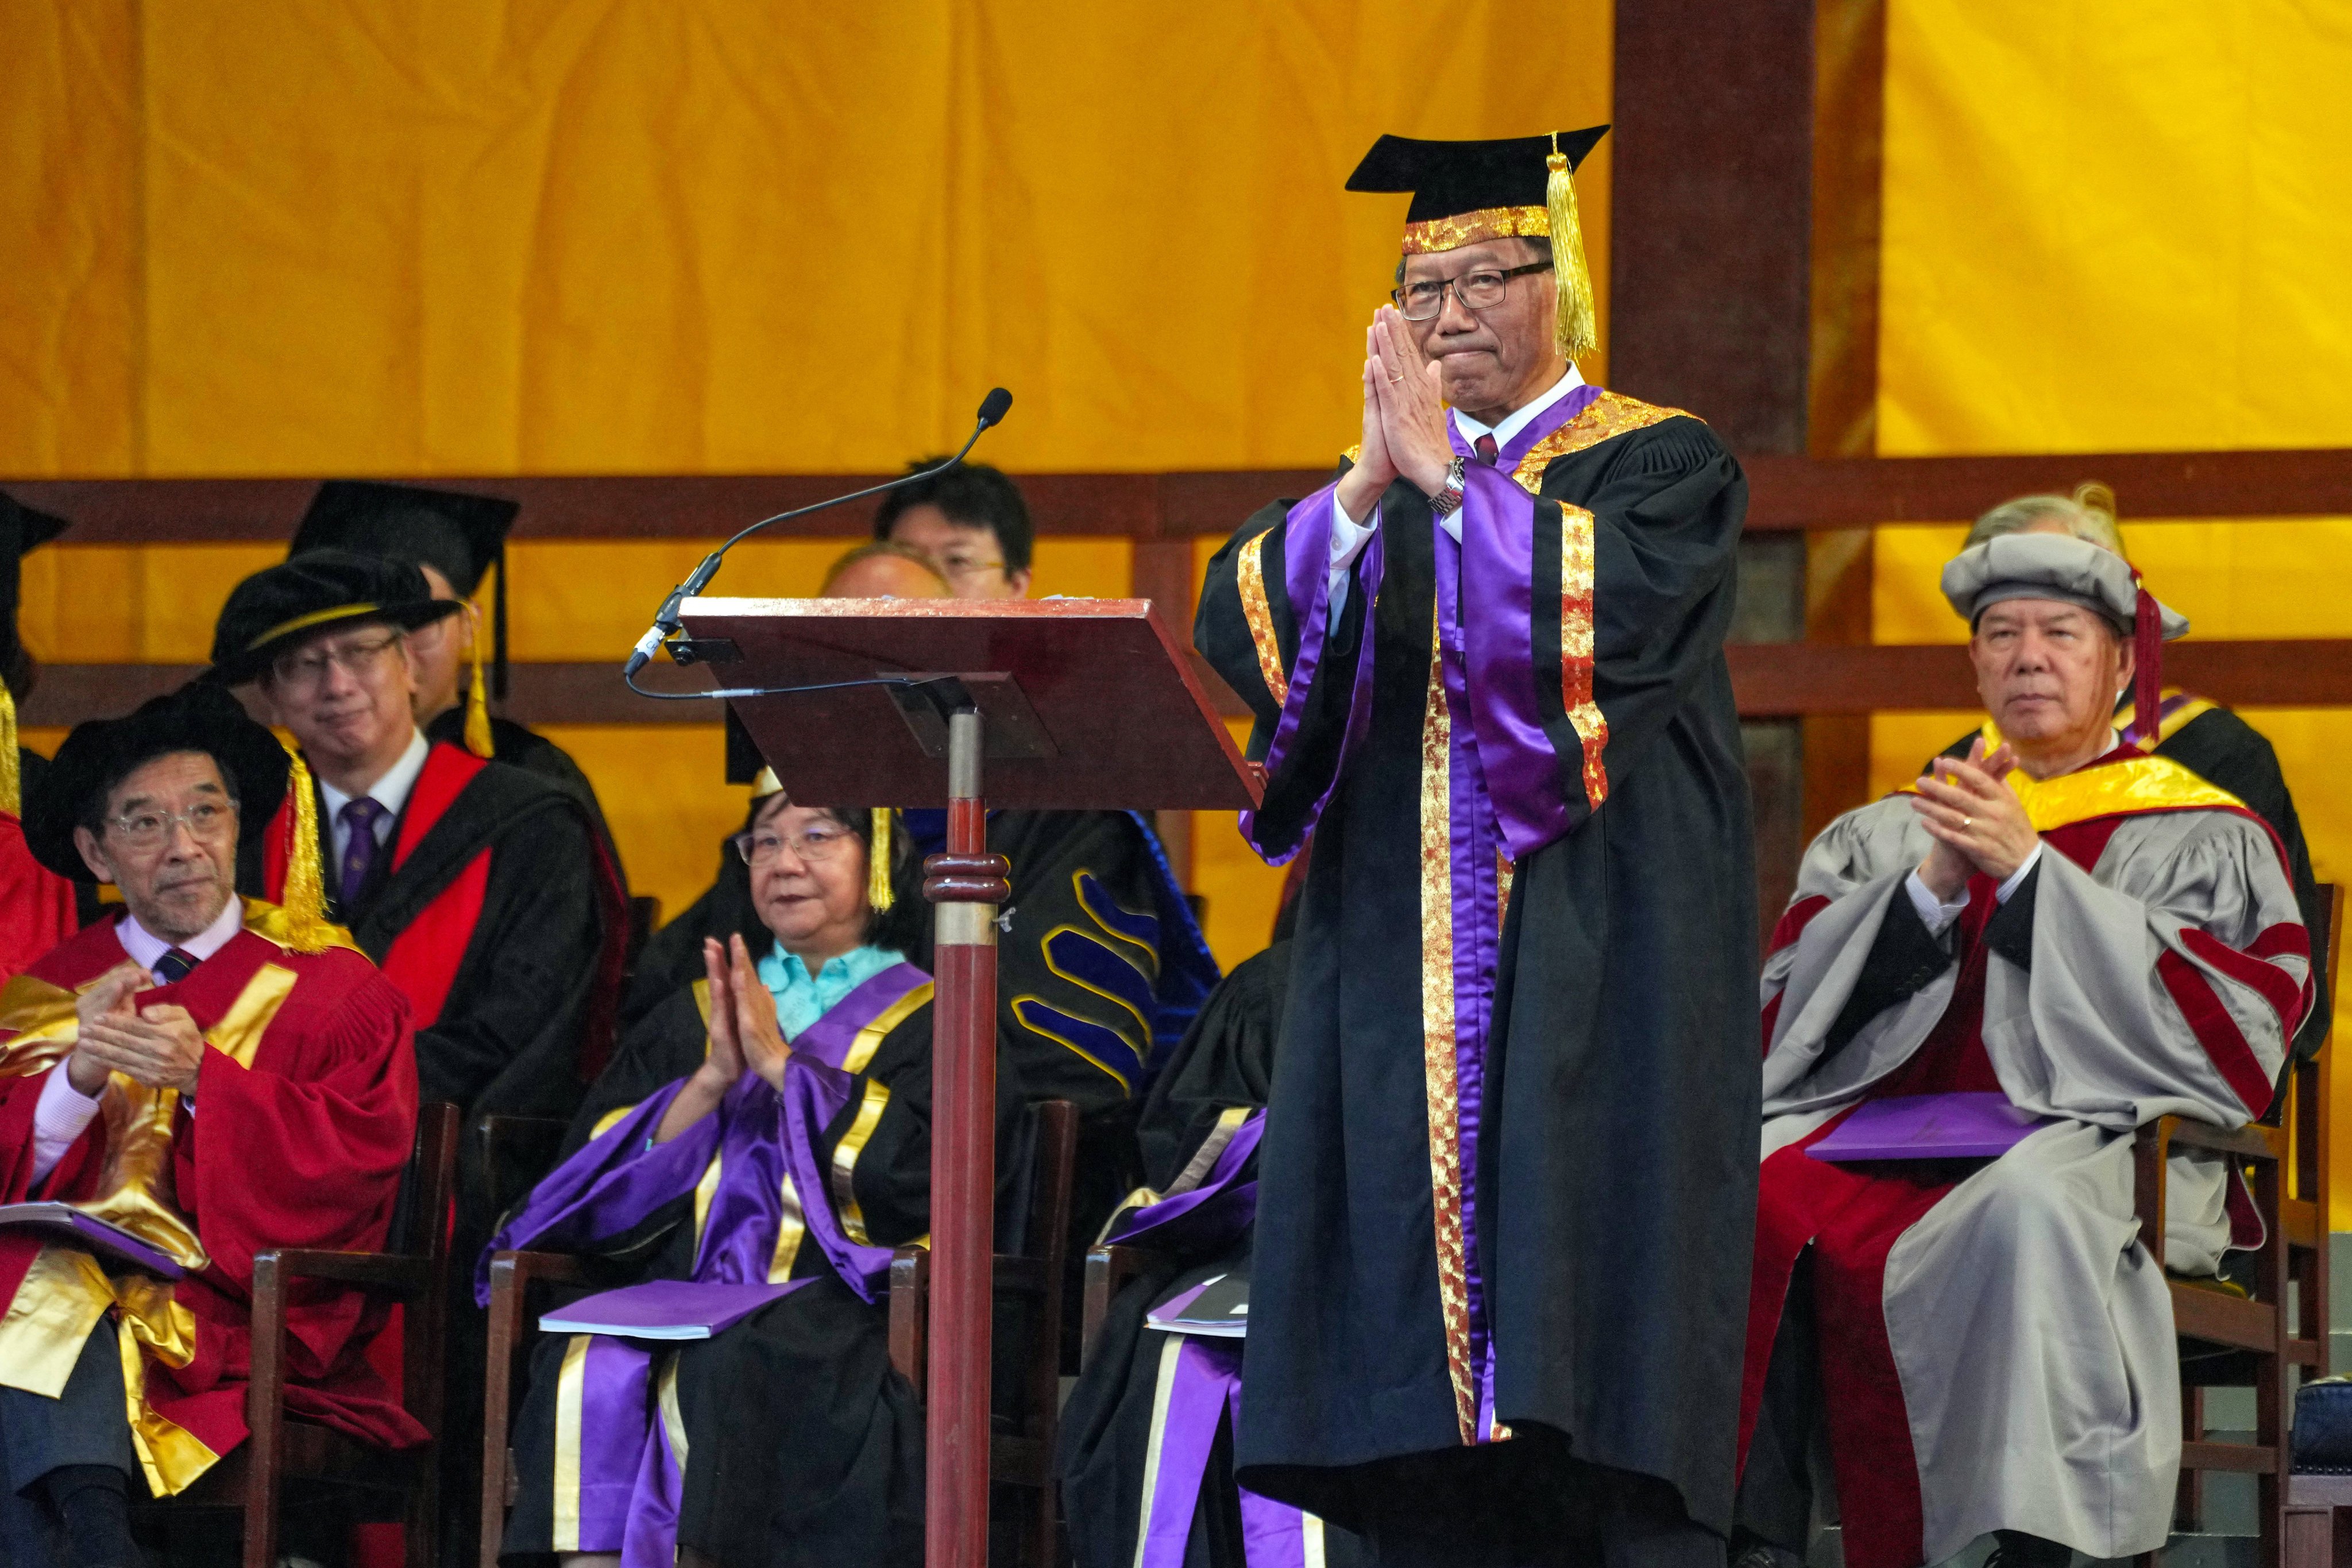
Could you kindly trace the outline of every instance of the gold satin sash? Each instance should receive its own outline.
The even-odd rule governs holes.
[[[0,1384],[58,1398],[90,1332],[110,1307],[118,1312],[128,1414],[133,1442],[153,1495],[173,1496],[192,1483],[220,1457],[149,1406],[145,1399],[146,1355],[177,1369],[194,1360],[196,1326],[193,1314],[174,1298],[171,1283],[134,1271],[110,1277],[90,1252],[51,1243],[38,1252],[0,1321]],[[116,1072],[100,1095],[107,1152],[95,1195],[76,1207],[123,1228],[196,1274],[211,1262],[197,1235],[176,1207],[172,1136],[180,1097],[176,1090],[151,1089]],[[26,974],[0,990],[0,1029],[16,1031],[0,1047],[0,1077],[29,1076],[57,1068],[78,1038],[77,999],[97,978],[72,993]],[[248,1068],[263,1035],[297,982],[293,970],[264,962],[205,1038],[207,1045]],[[247,929],[255,924],[256,906],[248,903]]]

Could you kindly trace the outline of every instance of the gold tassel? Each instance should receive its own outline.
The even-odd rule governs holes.
[[[298,749],[281,739],[289,757],[289,793],[294,804],[294,832],[279,901],[286,919],[287,946],[297,952],[318,953],[335,944],[335,928],[325,918],[321,857],[316,798],[310,772]]]
[[[16,715],[13,698],[4,682],[0,682],[0,812],[21,816],[22,811],[19,746]]]
[[[1581,235],[1579,208],[1569,159],[1558,150],[1556,132],[1548,162],[1547,206],[1553,255],[1557,307],[1556,342],[1566,357],[1572,362],[1594,352],[1598,346],[1595,300]]]
[[[495,755],[495,742],[488,711],[484,670],[478,642],[473,651],[470,680],[464,727],[464,741],[468,752],[478,758],[490,759]]]
[[[868,900],[871,908],[877,912],[887,911],[893,906],[894,897],[891,875],[893,814],[892,808],[872,808],[872,840],[869,851]]]

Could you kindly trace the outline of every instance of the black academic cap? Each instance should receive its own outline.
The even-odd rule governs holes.
[[[520,510],[520,503],[504,498],[373,481],[331,480],[322,483],[297,530],[289,558],[325,547],[381,556],[409,564],[434,566],[462,597],[472,597],[491,565],[499,568],[491,613],[492,645],[490,680],[493,697],[505,698],[508,683],[507,575],[504,542]]]
[[[331,630],[373,620],[411,630],[459,612],[457,601],[432,598],[425,576],[415,565],[332,549],[309,551],[247,577],[233,590],[218,618],[208,679],[230,687],[258,677],[278,652],[295,642]]]
[[[68,526],[67,520],[27,508],[0,492],[0,676],[13,685],[23,677],[17,668],[21,650],[16,629],[20,591],[22,556],[57,536]]]
[[[1363,193],[1413,193],[1406,222],[1418,223],[1496,208],[1543,206],[1547,201],[1548,157],[1554,149],[1554,135],[1478,141],[1435,141],[1381,135],[1345,184],[1347,191]],[[1576,169],[1610,128],[1606,124],[1556,133],[1558,149]]]
[[[22,819],[28,847],[37,861],[61,877],[87,884],[98,880],[83,861],[74,840],[74,828],[102,796],[148,761],[186,750],[208,753],[235,784],[239,803],[240,843],[248,847],[260,842],[286,796],[290,757],[268,730],[249,718],[234,696],[221,687],[199,680],[143,704],[127,718],[85,721],[71,730],[48,767],[29,776]]]
[[[431,565],[448,580],[460,596],[470,596],[499,556],[520,509],[519,503],[503,498],[368,481],[331,480],[322,483],[299,524],[289,552],[289,558],[324,548],[380,556],[408,564]]]

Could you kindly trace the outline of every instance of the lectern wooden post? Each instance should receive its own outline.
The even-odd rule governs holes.
[[[1244,809],[1257,803],[1260,780],[1216,717],[1186,655],[1142,600],[748,600],[699,598],[680,606],[691,652],[720,689],[796,687],[816,689],[731,700],[790,796],[809,805],[949,806],[948,850],[926,863],[925,895],[936,904],[931,1302],[927,1410],[927,1561],[930,1568],[985,1568],[987,1534],[997,910],[1008,895],[1006,862],[986,851],[988,805],[1051,809]]]

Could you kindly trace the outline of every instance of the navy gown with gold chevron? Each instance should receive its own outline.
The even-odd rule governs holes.
[[[683,1546],[721,1562],[919,1563],[922,1552],[923,1438],[920,1400],[887,1355],[887,1273],[892,1248],[928,1235],[933,985],[916,966],[869,948],[853,985],[810,1022],[778,997],[793,1048],[780,1090],[748,1070],[715,1111],[662,1144],[651,1142],[671,1100],[708,1051],[708,986],[683,988],[634,1027],[574,1122],[572,1152],[507,1219],[484,1257],[476,1288],[485,1300],[490,1251],[537,1248],[584,1255],[603,1289],[650,1280],[793,1284],[791,1291],[709,1338],[670,1344],[604,1335],[542,1334],[531,1352],[530,1389],[513,1435],[520,1489],[503,1540],[505,1555],[618,1552],[628,1565],[670,1563]],[[1023,1101],[1017,1073],[1000,1072],[996,1123],[1002,1150]]]

